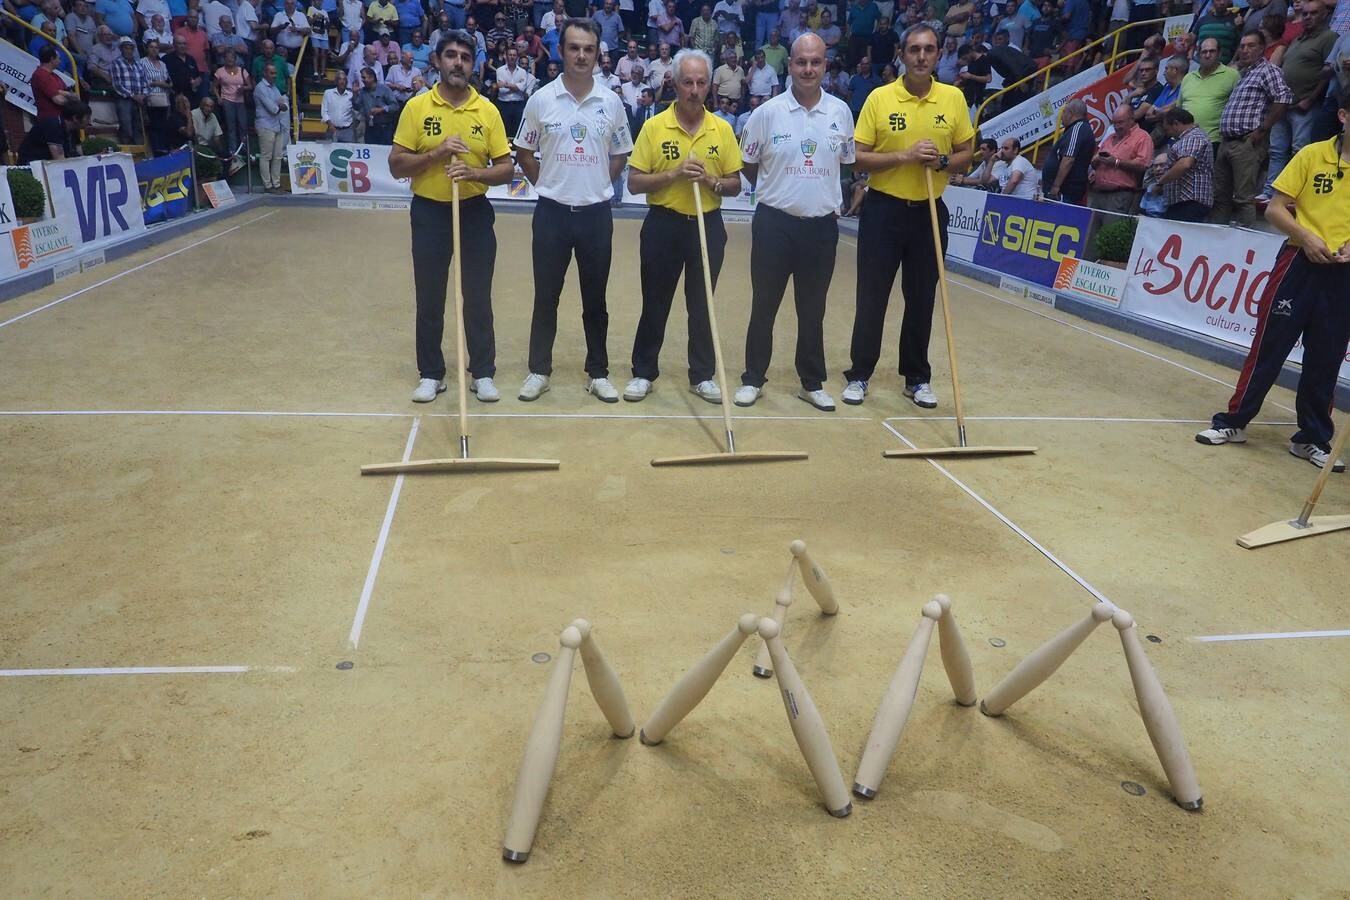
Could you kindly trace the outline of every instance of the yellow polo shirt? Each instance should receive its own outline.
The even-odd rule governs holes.
[[[487,168],[493,159],[509,155],[510,150],[500,113],[494,105],[484,99],[471,86],[468,101],[455,108],[434,88],[409,100],[401,113],[393,140],[400,146],[417,153],[426,152],[438,146],[451,136],[458,135],[471,150],[463,159],[470,167]],[[431,166],[412,178],[413,194],[429,199],[448,202],[452,199],[451,182],[445,175],[443,167]],[[486,194],[487,186],[478,182],[462,181],[460,185],[460,199],[468,199]]]
[[[958,88],[934,81],[928,93],[921,99],[910,94],[904,86],[902,78],[890,84],[871,91],[857,119],[854,136],[858,145],[869,145],[874,152],[885,153],[906,150],[925,138],[933,141],[941,154],[951,155],[954,146],[971,141],[975,134],[964,96]],[[872,172],[869,178],[869,188],[906,200],[924,200],[927,196],[923,167],[915,163]],[[940,196],[948,181],[944,174],[933,178],[935,195]]]
[[[1307,145],[1296,154],[1272,184],[1275,190],[1294,199],[1296,220],[1302,225],[1320,236],[1334,254],[1350,240],[1350,164],[1342,163],[1339,168],[1344,177],[1337,179],[1337,142],[1335,138]]]
[[[638,136],[630,161],[631,167],[644,173],[653,174],[678,168],[691,153],[702,161],[707,172],[717,177],[740,172],[743,166],[739,145],[731,125],[716,115],[705,112],[701,128],[692,136],[678,123],[674,104],[645,123]],[[648,205],[667,207],[686,215],[696,215],[696,209],[692,182],[681,179],[662,189],[648,194]],[[720,208],[722,198],[705,188],[702,193],[703,210],[707,212]]]

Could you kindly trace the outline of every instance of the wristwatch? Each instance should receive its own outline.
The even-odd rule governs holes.
[[[949,162],[949,157],[945,154],[939,154],[938,159],[938,171],[944,171],[948,168]]]

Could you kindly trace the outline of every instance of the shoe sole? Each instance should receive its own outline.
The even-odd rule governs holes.
[[[853,406],[859,406],[864,403],[865,397],[864,398],[855,400],[847,398],[841,398],[844,403]]]
[[[620,400],[618,394],[612,398],[606,398],[588,389],[587,393],[606,403],[616,403]]]
[[[926,403],[919,401],[913,394],[906,393],[904,396],[912,402],[916,407],[927,409],[934,409],[938,406],[936,402]]]
[[[518,400],[525,402],[532,402],[538,399],[542,394],[547,392],[550,389],[546,387],[537,394],[531,397],[528,397],[523,394],[518,394]]]
[[[1245,443],[1245,440],[1236,440],[1224,439],[1214,440],[1205,438],[1198,434],[1195,437],[1195,441],[1203,445],[1212,446],[1221,446],[1229,443],[1238,444]]]
[[[622,395],[622,399],[627,402],[640,402],[644,400],[646,396],[645,394],[641,396],[632,396],[626,393]]]
[[[798,398],[819,411],[830,412],[836,411],[836,406],[824,406],[817,404],[808,397],[798,394]]]
[[[474,390],[471,391],[479,402],[490,403],[494,403],[499,401],[500,397],[486,398],[480,395],[478,391]]]
[[[743,402],[737,401],[733,398],[732,404],[740,408],[750,408],[757,402],[758,398],[749,402]]]
[[[429,398],[425,399],[409,398],[415,403],[427,403],[432,402],[442,393],[446,392],[448,386],[438,387],[436,394]]]
[[[695,391],[691,390],[690,393],[697,397],[715,405],[720,405],[722,401],[720,397],[714,398],[710,398]]]

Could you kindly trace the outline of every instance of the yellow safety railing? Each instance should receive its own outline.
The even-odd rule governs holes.
[[[1141,50],[1121,50],[1121,38],[1126,32],[1133,29],[1156,26],[1166,22],[1166,18],[1157,18],[1128,24],[1103,37],[1097,39],[1025,77],[1005,86],[988,97],[977,108],[974,121],[977,131],[986,109],[996,100],[1025,85],[1041,80],[1041,91],[1049,90],[1052,72],[1077,57],[1082,57],[1084,62],[1095,49],[1110,43],[1111,49],[1104,62],[1108,73],[1116,70],[1120,62],[1143,54]],[[1022,148],[1023,154],[1032,154],[1042,145],[1053,140],[1060,130],[1056,121],[1053,134]]]
[[[308,48],[310,39],[307,33],[303,39],[297,53],[294,65],[294,72],[289,79],[290,83],[289,88],[291,104],[292,132],[292,140],[299,140],[300,119],[299,106],[297,100],[297,90],[298,76],[304,61],[305,52]]]
[[[66,56],[70,66],[70,72],[74,82],[73,90],[78,99],[81,95],[80,90],[79,70],[73,53],[64,45],[20,17],[0,7],[0,15],[19,24],[20,26],[52,43],[58,50]],[[26,51],[27,48],[18,48]]]

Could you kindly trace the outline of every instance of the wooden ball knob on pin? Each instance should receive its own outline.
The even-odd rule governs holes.
[[[809,554],[804,541],[797,539],[790,544],[790,551],[797,561],[803,582],[824,613],[828,616],[838,614],[839,606],[831,585],[828,579]]]
[[[761,642],[761,646],[752,669],[752,674],[757,677],[767,679],[773,677],[773,670],[767,642]],[[787,611],[792,602],[792,597],[789,585],[785,586],[775,598],[775,606],[772,617],[782,631]]]

